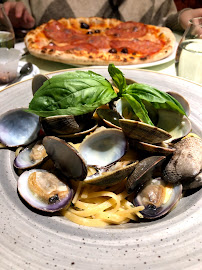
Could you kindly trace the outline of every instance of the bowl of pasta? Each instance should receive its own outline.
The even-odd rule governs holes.
[[[159,211],[160,207],[150,202],[148,209],[142,202],[138,205],[134,204],[134,194],[139,194],[144,182],[154,173],[157,178],[165,173],[158,169],[169,158],[173,155],[172,149],[168,154],[145,154],[145,150],[135,145],[135,151],[131,151],[132,144],[124,137],[120,128],[105,125],[100,131],[101,119],[97,117],[98,131],[90,130],[87,136],[82,134],[74,137],[62,135],[58,137],[54,134],[45,134],[41,127],[33,132],[40,136],[32,139],[33,142],[40,140],[46,152],[35,168],[21,166],[22,159],[18,157],[27,147],[27,143],[18,143],[14,146],[7,146],[1,137],[0,161],[1,171],[1,179],[0,186],[2,198],[1,203],[1,223],[3,230],[1,236],[2,256],[1,254],[2,267],[15,266],[15,269],[33,268],[44,269],[48,268],[53,269],[150,269],[168,269],[176,267],[185,269],[191,267],[200,268],[200,256],[202,213],[202,205],[200,184],[191,189],[183,187],[184,182],[170,183],[166,186],[156,180],[152,187],[164,194],[163,201],[158,204],[166,204],[174,194],[179,194],[173,203],[169,204],[168,211],[151,218],[151,213]],[[188,140],[193,137],[197,142],[197,148],[201,149],[200,142],[202,135],[201,123],[202,119],[202,112],[200,108],[200,103],[202,96],[201,85],[176,77],[144,70],[135,70],[124,68],[122,72],[128,78],[139,83],[148,85],[165,93],[171,91],[176,92],[188,101],[190,109],[191,136],[188,130]],[[32,84],[32,78],[6,88],[0,92],[0,115],[0,137],[3,116],[8,112],[27,108],[26,113],[38,113],[33,101]],[[90,72],[89,76],[96,78],[98,93],[100,80],[96,73],[104,77],[108,82],[101,82],[102,87],[107,88],[110,80],[110,75],[106,67],[91,67],[75,69],[86,76],[86,72]],[[38,174],[37,170],[47,170],[51,174],[55,174],[62,182],[69,178],[68,188],[59,182],[55,178],[41,183],[40,178],[43,172]],[[63,76],[76,70],[63,70],[46,75],[51,79],[55,76]],[[43,196],[42,203],[33,205],[26,197],[34,194],[34,198]],[[57,186],[57,191],[47,195],[47,186]],[[36,121],[48,117],[43,106],[42,115]],[[97,152],[104,154],[96,163]],[[25,171],[32,171],[32,176],[23,175]],[[106,95],[116,98],[110,89]],[[89,113],[77,104],[77,110]],[[70,89],[76,89],[72,81]],[[98,105],[105,109],[106,100],[104,104]],[[93,149],[93,155],[89,156],[89,151]],[[40,96],[40,92],[36,91],[35,96]],[[111,153],[116,153],[116,157],[112,157]],[[149,219],[143,209],[149,213]],[[94,101],[99,101],[98,94]],[[23,194],[25,188],[28,195]],[[133,91],[131,85],[128,91]],[[37,188],[33,187],[37,181]],[[48,203],[51,207],[44,207]],[[92,101],[92,95],[88,98]],[[92,110],[95,110],[91,102]],[[71,112],[75,109],[71,106]]]

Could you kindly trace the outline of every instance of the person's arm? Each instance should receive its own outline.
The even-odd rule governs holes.
[[[181,11],[179,15],[179,22],[182,28],[185,29],[187,28],[189,24],[189,20],[196,17],[202,17],[202,8],[197,8],[199,9],[186,9]]]
[[[34,19],[23,2],[10,1],[6,1],[4,4],[5,11],[9,18],[14,28],[20,28],[29,29],[33,28],[35,24],[35,20]]]
[[[169,17],[168,18],[166,22],[166,26],[170,28],[171,30],[176,31],[183,31],[187,28],[189,24],[189,20],[195,17],[201,17],[202,15],[202,8],[194,9],[188,8],[186,8],[177,13],[172,15]]]

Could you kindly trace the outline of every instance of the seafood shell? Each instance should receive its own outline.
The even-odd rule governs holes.
[[[34,208],[42,211],[49,212],[53,212],[58,211],[68,206],[71,202],[73,195],[73,191],[66,184],[61,181],[54,175],[44,170],[40,170],[32,169],[33,170],[23,172],[20,176],[18,180],[18,191],[22,198],[30,205]]]
[[[165,168],[164,173],[164,179],[169,182],[173,183],[180,182],[184,183],[184,181],[187,186],[187,181],[191,183],[197,175],[201,172],[202,168],[202,141],[200,138],[194,137],[188,137],[184,139],[183,139],[175,144],[174,146],[176,149],[175,153],[173,155]]]
[[[39,117],[37,115],[30,113],[26,112],[24,108],[20,108],[12,110],[11,110],[7,112],[0,116],[0,142],[4,144],[9,147],[16,147],[29,144],[36,140],[40,129]]]

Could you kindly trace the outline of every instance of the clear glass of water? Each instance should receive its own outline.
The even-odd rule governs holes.
[[[10,48],[14,48],[15,42],[15,34],[11,23],[8,17],[5,12],[4,8],[2,4],[0,4],[0,48],[3,47]]]
[[[202,84],[202,17],[197,17],[199,18],[194,18],[190,20],[190,22],[189,26],[185,31],[179,44],[176,55],[175,63],[176,71],[177,75],[196,82]]]

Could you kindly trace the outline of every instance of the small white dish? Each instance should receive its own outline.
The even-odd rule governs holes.
[[[21,52],[19,50],[12,48],[11,49],[5,48],[0,48],[0,83],[8,83],[15,79],[17,75],[17,71],[19,60],[21,56]]]
[[[27,75],[22,77],[19,81],[23,81],[27,79],[29,79],[40,73],[39,68],[35,65],[33,63],[33,69],[31,73]],[[18,64],[17,71],[17,75],[19,75],[20,70],[22,67],[26,62],[22,61],[19,61]],[[0,84],[0,91],[6,87],[8,85],[6,84]]]

